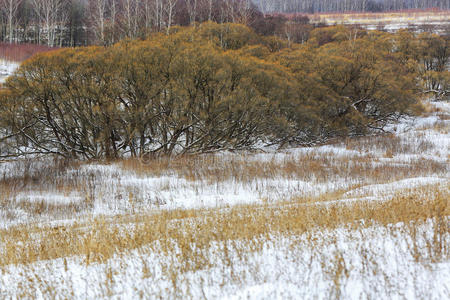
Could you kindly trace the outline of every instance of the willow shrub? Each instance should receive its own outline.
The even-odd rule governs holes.
[[[67,157],[88,158],[117,158],[126,155],[166,154],[204,152],[226,149],[245,149],[264,143],[283,145],[287,143],[310,144],[324,141],[332,137],[364,134],[373,129],[381,129],[389,122],[414,111],[417,101],[417,63],[397,51],[395,35],[383,33],[368,33],[352,35],[350,29],[339,27],[331,31],[333,36],[328,43],[322,44],[313,39],[311,43],[286,48],[284,42],[259,36],[243,25],[206,23],[194,28],[175,28],[170,35],[155,34],[144,40],[127,40],[110,47],[92,47],[61,50],[40,54],[26,61],[8,81],[0,96],[1,106],[1,126],[4,138],[1,142],[11,149],[9,155],[36,153],[56,153]],[[317,33],[312,36],[324,36]]]

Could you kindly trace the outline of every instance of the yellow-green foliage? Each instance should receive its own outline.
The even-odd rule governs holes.
[[[125,153],[136,155],[166,153],[206,152],[221,149],[238,149],[251,147],[261,140],[277,144],[293,143],[309,144],[327,140],[331,137],[364,134],[368,129],[379,128],[405,114],[412,113],[416,102],[417,59],[408,53],[410,47],[402,47],[403,34],[369,33],[343,27],[335,27],[313,30],[309,43],[302,45],[291,44],[274,37],[261,37],[243,25],[206,23],[196,27],[172,29],[170,35],[154,34],[146,40],[123,41],[111,47],[93,47],[62,50],[37,56],[25,62],[6,84],[8,91],[3,93],[2,126],[21,137],[15,140],[17,147],[26,145],[31,152],[55,152],[64,156],[92,158],[121,156]]]

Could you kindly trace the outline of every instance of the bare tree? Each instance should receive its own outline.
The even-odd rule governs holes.
[[[63,0],[30,0],[33,7],[35,13],[38,17],[39,21],[43,24],[47,38],[47,45],[51,47],[55,46],[56,35],[56,31],[58,22],[62,23],[67,15],[62,13],[63,8],[64,4]]]
[[[164,10],[166,19],[165,20],[166,32],[169,36],[170,32],[170,29],[172,25],[175,13],[175,7],[178,1],[179,0],[165,0],[163,4],[164,6]]]
[[[191,25],[195,23],[197,15],[197,9],[198,1],[196,0],[186,0],[186,5],[189,17],[189,20]]]
[[[143,5],[144,23],[147,31],[151,29],[151,28],[155,28],[158,31],[162,29],[164,25],[163,23],[165,10],[164,9],[163,0],[143,0]]]
[[[212,21],[212,15],[213,1],[215,0],[207,0],[208,8],[208,21]]]
[[[238,17],[237,17],[236,21],[243,24],[248,25],[251,17],[253,13],[252,8],[252,4],[251,0],[238,0],[236,1],[235,2],[235,11]]]
[[[90,12],[90,16],[92,24],[93,30],[96,36],[96,39],[102,44],[106,44],[105,33],[106,14],[107,4],[107,0],[89,0]]]
[[[0,5],[2,6],[6,16],[7,22],[9,42],[12,43],[14,39],[14,25],[16,18],[17,11],[19,7],[23,0],[0,0]]]
[[[140,13],[139,13],[141,1],[137,0],[122,0],[122,4],[124,23],[124,27],[125,35],[130,38],[134,38],[137,37],[138,32],[139,28],[139,17]]]

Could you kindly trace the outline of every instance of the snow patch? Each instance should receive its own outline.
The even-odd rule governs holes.
[[[0,83],[4,83],[7,77],[13,74],[15,70],[19,67],[20,64],[19,63],[6,61],[0,59]]]

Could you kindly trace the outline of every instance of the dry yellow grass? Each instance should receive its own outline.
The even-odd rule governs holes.
[[[159,177],[165,175],[174,175],[192,181],[204,181],[211,183],[233,180],[241,182],[250,182],[257,178],[283,178],[309,181],[313,179],[318,182],[327,182],[332,178],[369,178],[376,182],[388,182],[410,177],[441,173],[446,171],[446,164],[427,159],[415,160],[406,165],[392,164],[382,164],[374,166],[375,162],[380,161],[372,154],[374,150],[382,153],[401,154],[406,153],[419,154],[431,147],[431,144],[424,142],[416,148],[394,136],[390,135],[346,140],[343,145],[348,150],[355,150],[360,152],[360,156],[338,156],[331,153],[320,153],[308,152],[287,156],[281,162],[275,158],[267,161],[259,161],[254,159],[249,155],[240,156],[218,157],[214,155],[203,155],[185,156],[173,158],[158,158],[143,164],[138,159],[131,159],[119,162],[124,169],[131,170],[145,176]]]
[[[297,236],[312,230],[344,227],[359,230],[372,225],[386,225],[401,222],[405,224],[419,224],[431,219],[434,220],[435,239],[429,243],[430,251],[438,256],[448,257],[449,253],[448,243],[450,207],[447,202],[450,197],[449,185],[431,186],[426,189],[414,190],[407,193],[395,195],[390,201],[358,201],[342,204],[305,204],[305,198],[275,205],[238,206],[229,208],[189,210],[156,211],[152,214],[140,215],[126,215],[107,218],[97,218],[87,223],[56,227],[29,225],[0,230],[0,242],[3,248],[0,260],[0,266],[12,264],[27,264],[37,261],[76,256],[83,256],[87,264],[94,262],[104,262],[116,254],[158,243],[165,255],[174,255],[176,249],[181,252],[177,257],[182,261],[182,272],[193,271],[207,267],[209,259],[208,255],[210,246],[215,242],[240,241],[249,244],[250,249],[257,249],[262,245],[254,242],[271,240],[271,236]]]
[[[426,22],[426,23],[439,22],[448,22],[450,17],[450,11],[438,11],[428,10],[426,11],[398,11],[374,13],[353,12],[345,13],[324,13],[308,15],[312,23],[316,23],[323,22],[327,24],[374,24],[379,23],[388,24],[397,22],[401,22],[414,24]]]
[[[364,244],[364,236],[371,230],[384,233],[399,247],[405,247],[415,262],[431,268],[434,262],[447,262],[450,257],[450,205],[450,184],[448,180],[448,159],[441,155],[433,159],[436,146],[427,135],[447,133],[446,112],[430,106],[427,114],[440,117],[434,122],[426,122],[412,134],[397,136],[389,134],[337,141],[329,147],[280,151],[272,154],[246,153],[193,155],[168,158],[162,157],[144,161],[136,159],[108,162],[93,166],[56,159],[52,162],[38,160],[18,162],[10,165],[10,174],[0,176],[0,214],[12,224],[0,230],[0,275],[15,269],[25,270],[24,281],[17,289],[16,297],[33,298],[36,291],[50,298],[74,298],[74,288],[68,288],[66,294],[59,295],[61,284],[41,280],[37,265],[50,269],[53,262],[70,275],[74,262],[83,264],[83,268],[100,270],[103,282],[99,288],[103,297],[115,297],[114,290],[120,267],[114,265],[118,260],[122,263],[137,252],[143,280],[169,280],[170,292],[155,293],[173,298],[189,298],[189,289],[184,281],[192,274],[219,268],[225,284],[236,284],[259,272],[257,264],[249,261],[253,254],[263,253],[268,246],[277,250],[282,239],[292,262],[309,269],[303,258],[304,251],[311,251],[311,261],[315,260],[332,284],[326,296],[338,299],[353,268],[333,234],[345,231],[349,236],[348,243],[357,242],[355,254],[368,272],[380,272],[377,250]],[[142,210],[142,200],[137,189],[125,188],[122,194],[101,189],[110,182],[126,186],[123,174],[135,180],[167,177],[183,183],[176,185],[166,181],[154,188],[170,192],[177,188],[184,190],[210,188],[216,192],[233,183],[261,193],[259,204],[228,206],[214,208],[161,210],[154,206],[152,210]],[[328,187],[304,197],[289,191],[278,199],[264,198],[269,189],[276,189],[278,185],[266,185],[272,180],[313,183],[318,190],[321,184]],[[91,217],[98,199],[106,191],[106,200],[113,204],[125,201],[130,207],[115,216]],[[35,192],[44,194],[82,195],[82,200],[77,202],[28,201],[22,194]],[[405,180],[428,177],[441,183],[425,185],[427,178],[411,189],[392,184],[399,180]],[[28,214],[27,225],[12,225],[17,210]],[[372,192],[380,187],[370,185],[390,183],[388,191]],[[150,257],[155,257],[161,272],[157,276]],[[346,183],[331,189],[327,183],[337,181]],[[382,288],[389,289],[390,278],[386,277]],[[149,295],[144,288],[139,294],[143,298]],[[337,251],[323,254],[327,246]],[[250,270],[242,270],[242,266],[251,266]],[[59,222],[67,217],[70,222]],[[374,283],[373,289],[381,288]]]
[[[408,178],[434,176],[446,177],[448,167],[447,162],[419,156],[433,149],[434,145],[419,133],[413,138],[420,138],[419,142],[391,135],[376,136],[345,140],[334,145],[350,152],[339,155],[325,151],[320,152],[308,149],[290,154],[274,155],[265,154],[264,159],[259,159],[257,153],[231,154],[213,154],[182,156],[170,158],[162,157],[143,162],[138,159],[130,159],[109,163],[130,174],[136,174],[142,178],[160,178],[164,176],[183,179],[188,182],[180,188],[193,189],[200,189],[212,186],[225,186],[232,181],[246,187],[258,191],[267,202],[280,199],[265,198],[265,182],[274,179],[298,181],[316,184],[328,184],[332,182],[347,182],[348,186],[335,188],[327,191],[318,191],[323,201],[339,199],[347,191],[364,185],[388,183]],[[18,163],[13,171],[17,176],[0,178],[0,211],[7,219],[15,220],[14,212],[18,210],[25,212],[31,217],[70,218],[79,214],[89,214],[100,194],[97,190],[105,179],[101,173],[80,171],[82,166],[78,163],[55,159],[41,167],[32,164],[43,164],[38,161]],[[29,201],[26,197],[19,198],[20,194],[28,191],[35,193],[50,193],[63,195],[78,194],[84,199],[73,203],[53,203],[46,201]],[[142,201],[133,189],[129,189],[125,194],[110,194],[108,201],[113,204],[118,199],[128,198],[131,213],[137,210]],[[410,160],[391,163],[385,160],[404,154],[417,155]],[[442,121],[435,124],[433,129],[440,132],[448,131],[448,125]],[[168,182],[158,187],[160,191],[169,191],[174,188]],[[155,204],[164,203],[164,199],[155,199]],[[120,186],[120,177],[115,180]]]

